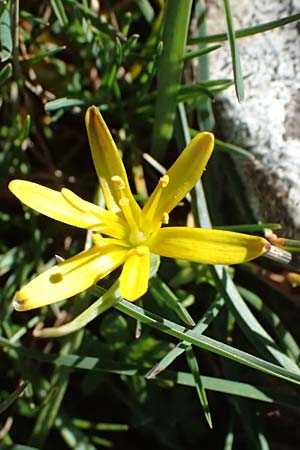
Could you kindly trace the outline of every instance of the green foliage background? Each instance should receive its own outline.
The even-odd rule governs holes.
[[[200,1],[145,0],[119,1],[56,0],[23,2],[8,0],[0,2],[1,61],[0,66],[1,103],[0,117],[1,275],[0,306],[0,449],[72,449],[91,450],[100,448],[133,449],[251,449],[298,448],[300,442],[297,421],[299,414],[299,296],[287,284],[275,285],[266,274],[281,270],[263,261],[264,273],[255,262],[231,270],[180,261],[162,261],[158,275],[152,279],[149,291],[143,300],[133,304],[122,301],[80,330],[62,338],[42,340],[32,336],[33,329],[41,325],[58,326],[71,320],[102,294],[101,290],[93,289],[75,299],[27,313],[14,313],[11,303],[16,290],[33,276],[55,263],[55,253],[66,258],[81,250],[91,237],[80,231],[38,215],[21,205],[8,191],[7,184],[13,178],[28,179],[55,189],[68,187],[84,198],[101,203],[84,126],[84,112],[91,103],[99,106],[120,149],[132,183],[141,202],[146,198],[145,182],[150,192],[160,174],[156,161],[168,167],[197,130],[214,130],[213,100],[221,92],[234,84],[238,100],[243,100],[244,88],[237,39],[299,20],[299,15],[279,19],[244,30],[234,30],[229,0],[224,0],[224,16],[227,22],[233,69],[233,80],[208,79],[208,53],[218,49],[228,35],[207,35],[205,23],[205,5]],[[238,182],[230,157],[250,157],[246,151],[217,139],[215,154],[205,180],[209,209],[199,181],[190,203],[185,200],[172,217],[174,223],[185,223],[187,214],[192,208],[197,226],[211,227],[208,209],[215,225],[260,233],[267,225],[256,224],[245,199],[237,188]],[[223,196],[232,199],[224,210],[219,210],[218,185],[220,164],[228,170],[228,189]],[[197,25],[197,34],[192,36],[190,27],[192,17]],[[105,289],[115,280],[110,277],[100,285]],[[143,152],[151,154],[154,160],[144,160]],[[267,226],[276,229],[276,223]]]

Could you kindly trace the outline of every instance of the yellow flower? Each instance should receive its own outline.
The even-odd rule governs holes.
[[[52,218],[65,223],[94,231],[94,246],[51,268],[34,279],[17,292],[14,305],[17,310],[22,311],[53,303],[68,298],[85,290],[97,282],[119,266],[124,265],[120,277],[120,293],[127,300],[134,301],[147,292],[150,269],[150,253],[168,257],[186,259],[196,262],[211,264],[236,264],[255,258],[265,253],[269,245],[264,238],[231,232],[183,227],[160,227],[168,222],[169,213],[193,187],[202,174],[213,150],[214,138],[212,134],[207,132],[198,134],[184,150],[173,165],[159,181],[157,186],[142,210],[136,201],[130,189],[125,169],[114,141],[99,111],[93,106],[88,109],[86,116],[86,125],[94,163],[108,209],[104,209],[82,199],[68,189],[63,189],[59,192],[28,181],[14,180],[9,184],[9,189],[24,203],[35,210]]]

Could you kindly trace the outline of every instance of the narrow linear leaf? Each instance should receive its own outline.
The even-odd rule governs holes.
[[[0,72],[0,86],[6,82],[12,75],[13,69],[12,70],[12,65],[13,64],[9,63],[5,65]]]
[[[50,3],[52,7],[53,11],[57,18],[59,22],[62,27],[67,26],[68,22],[68,19],[65,11],[64,6],[61,0],[50,0]]]
[[[206,420],[210,428],[212,429],[212,421],[207,398],[204,386],[203,387],[202,377],[200,374],[198,363],[196,358],[194,354],[192,346],[191,345],[187,348],[186,353],[187,362],[188,364],[194,379],[197,392],[201,405],[203,409]]]
[[[206,336],[201,335],[193,330],[187,330],[183,327],[175,323],[160,317],[122,299],[114,308],[136,319],[140,319],[144,323],[162,332],[182,340],[186,340],[189,343],[237,362],[248,366],[274,376],[284,379],[300,385],[300,376],[298,367],[295,364],[295,370],[293,371],[281,367],[243,351]]]
[[[105,372],[130,376],[138,375],[145,376],[145,369],[132,365],[125,365],[118,362],[105,360],[95,357],[72,354],[63,355],[53,354],[48,354],[32,350],[12,342],[0,336],[0,346],[13,350],[21,357],[31,358],[38,361],[75,370],[83,370],[99,372]],[[203,376],[202,381],[205,389],[260,401],[268,403],[277,403],[292,407],[299,409],[299,396],[295,394],[295,396],[278,393],[273,389],[235,381],[212,377]],[[192,374],[184,372],[166,371],[160,374],[160,379],[173,382],[184,386],[195,387],[195,383]]]
[[[150,284],[150,290],[153,296],[164,302],[167,306],[173,310],[183,322],[192,327],[194,327],[195,323],[187,310],[175,295],[165,283],[157,277],[152,277]]]
[[[197,50],[185,53],[184,57],[183,55],[183,61],[187,60],[204,55],[214,51],[222,47],[222,45],[218,44],[216,45],[215,45],[208,47],[201,48]]]
[[[4,62],[11,58],[12,54],[13,46],[12,35],[11,20],[10,9],[11,1],[6,1],[8,2],[3,2],[1,11],[0,16],[0,31],[1,53],[1,61]]]
[[[81,329],[98,316],[114,305],[120,299],[119,288],[119,281],[113,284],[109,290],[108,290],[102,295],[91,305],[80,314],[71,321],[64,325],[57,327],[50,327],[35,331],[34,334],[36,337],[43,338],[54,338],[64,336],[75,332]],[[97,293],[95,294],[98,295],[100,290],[95,287],[91,289]]]
[[[236,30],[235,35],[236,38],[241,38],[246,37],[268,31],[273,29],[278,28],[291,23],[300,21],[300,13],[292,15],[286,17],[254,26],[248,27],[242,29]],[[217,34],[197,37],[189,39],[188,43],[190,44],[219,42],[226,41],[228,38],[228,34],[224,33]]]
[[[182,341],[176,345],[176,347],[166,354],[159,362],[155,364],[153,368],[149,370],[145,377],[149,379],[154,378],[161,372],[167,368],[176,358],[184,353],[188,349],[190,345],[188,342]],[[197,324],[194,330],[199,333],[203,333],[214,319],[215,319],[224,305],[224,300],[218,297],[210,306]]]
[[[84,104],[84,101],[79,99],[73,99],[64,97],[59,99],[58,99],[48,102],[45,106],[45,110],[49,112],[54,111],[61,108],[68,108],[74,106],[80,106]]]
[[[261,223],[259,224],[245,224],[239,225],[219,226],[214,226],[213,229],[221,229],[230,231],[251,232],[263,231],[268,228],[268,229],[275,230],[279,230],[282,228],[280,224],[272,223]]]
[[[227,25],[228,37],[230,45],[231,54],[233,70],[235,84],[235,88],[238,101],[241,102],[244,100],[244,87],[242,70],[241,66],[238,46],[236,41],[231,12],[230,4],[229,0],[223,0],[225,9],[226,19]]]
[[[51,50],[43,52],[30,58],[26,59],[22,61],[21,62],[22,65],[31,65],[36,63],[44,59],[52,56],[66,49],[66,46],[62,46]]]
[[[295,362],[299,362],[300,358],[300,349],[297,343],[293,337],[290,333],[284,326],[281,320],[276,313],[275,313],[268,308],[260,297],[251,291],[245,288],[238,286],[238,290],[248,303],[256,309],[262,316],[266,322],[270,325],[273,332],[281,346],[293,359],[294,357]]]
[[[14,392],[9,395],[9,397],[2,402],[0,404],[0,414],[2,413],[14,403],[17,399],[24,391],[26,389],[27,383],[28,382],[23,382]]]

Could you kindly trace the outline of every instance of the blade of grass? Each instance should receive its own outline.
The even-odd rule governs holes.
[[[260,297],[251,291],[243,287],[237,286],[238,290],[248,303],[256,309],[262,316],[267,323],[271,326],[272,330],[276,336],[282,348],[298,363],[300,359],[300,349],[297,343],[293,337],[289,332],[284,326],[277,314],[270,310],[264,303]]]
[[[258,224],[247,224],[239,225],[219,226],[214,226],[213,229],[219,229],[231,231],[247,232],[251,232],[264,231],[266,228],[274,230],[279,230],[282,228],[280,224],[272,223],[260,223]]]
[[[11,16],[10,12],[11,6],[11,1],[7,1],[2,3],[1,7],[0,16],[0,31],[1,53],[1,62],[4,62],[11,58],[13,49],[12,27],[11,26]]]
[[[64,6],[61,0],[50,0],[50,3],[55,14],[61,26],[64,27],[68,25],[68,18],[65,11]]]
[[[210,98],[203,98],[197,102],[196,109],[197,119],[199,126],[200,131],[205,131],[213,129],[215,124],[214,116],[212,106],[212,102]],[[209,58],[208,54],[204,54],[200,59],[199,57],[198,65],[196,69],[196,77],[198,83],[202,83],[210,78],[209,69]],[[206,36],[207,34],[206,20],[205,9],[203,2],[197,2],[194,15],[198,22],[199,36]],[[204,42],[200,44],[200,50],[206,49],[208,48]]]
[[[0,86],[6,82],[12,75],[13,69],[12,70],[12,65],[13,64],[9,63],[5,65],[0,72]]]
[[[206,420],[210,428],[212,429],[212,421],[205,389],[203,385],[202,377],[200,374],[198,363],[196,358],[194,354],[191,344],[186,350],[186,354],[187,362],[193,376],[197,392],[201,405],[203,409]]]
[[[234,78],[236,95],[239,102],[242,102],[244,99],[244,87],[242,70],[241,66],[238,46],[236,41],[235,34],[232,17],[230,4],[229,0],[224,0],[224,5],[226,18],[228,37],[230,45],[232,63]]]
[[[1,414],[14,403],[17,399],[24,391],[27,385],[27,382],[24,382],[20,384],[20,385],[14,392],[10,394],[8,398],[7,398],[2,402],[0,404],[0,414]]]
[[[14,350],[21,358],[31,358],[38,361],[62,367],[69,370],[80,370],[100,372],[105,372],[130,376],[138,375],[145,376],[145,369],[132,365],[126,365],[123,363],[105,360],[92,356],[85,356],[73,354],[48,354],[32,350],[12,342],[0,336],[0,346],[5,348]],[[278,403],[299,409],[299,402],[298,395],[295,396],[278,393],[273,389],[236,381],[212,377],[203,376],[202,381],[205,389],[243,397],[268,403]],[[165,371],[161,373],[159,379],[170,381],[184,386],[195,387],[195,383],[192,374],[184,372]]]
[[[206,54],[214,51],[222,47],[220,44],[216,44],[218,45],[215,45],[208,47],[201,48],[197,50],[188,52],[184,54],[183,59],[184,60],[188,60],[197,57],[202,56]]]
[[[175,323],[162,318],[139,307],[124,300],[122,300],[114,307],[118,310],[162,332],[177,338],[188,342],[199,347],[230,359],[234,361],[248,366],[268,374],[282,378],[300,385],[300,375],[298,367],[294,364],[295,370],[286,369],[233,347],[198,333],[193,330],[187,330],[183,327]]]
[[[271,30],[277,28],[279,28],[283,26],[291,23],[300,21],[300,13],[292,15],[286,17],[254,26],[248,27],[241,29],[235,31],[235,38],[241,38],[250,36]],[[212,35],[202,36],[195,38],[189,39],[188,43],[191,44],[220,42],[228,40],[228,35],[225,33],[221,33]]]
[[[166,369],[175,359],[186,351],[191,345],[187,342],[181,342],[176,345],[176,347],[166,354],[159,362],[154,365],[154,367],[147,372],[146,377],[147,379],[155,378],[158,374]],[[194,330],[199,333],[203,333],[214,319],[218,315],[224,304],[224,299],[217,298],[210,306],[197,324]]]
[[[153,296],[158,298],[164,302],[167,306],[173,310],[184,323],[192,327],[196,325],[194,321],[187,310],[175,295],[165,283],[156,276],[151,278],[150,286],[150,290]]]
[[[77,99],[73,99],[64,97],[64,98],[57,99],[49,102],[45,104],[45,109],[47,112],[54,111],[61,108],[68,108],[74,106],[79,106],[84,104],[83,100]]]

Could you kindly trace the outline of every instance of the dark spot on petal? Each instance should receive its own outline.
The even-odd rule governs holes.
[[[56,273],[52,275],[51,275],[49,279],[51,283],[58,283],[62,281],[63,277],[61,273]]]

